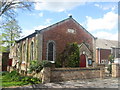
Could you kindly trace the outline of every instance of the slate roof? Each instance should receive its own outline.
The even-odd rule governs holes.
[[[101,39],[96,39],[96,48],[107,49],[111,49],[111,47],[118,47],[118,41],[111,40]]]

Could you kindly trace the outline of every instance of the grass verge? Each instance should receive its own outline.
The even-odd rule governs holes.
[[[8,72],[1,75],[0,80],[1,82],[2,80],[2,87],[4,88],[5,87],[18,86],[28,85],[32,84],[36,84],[40,83],[40,80],[37,78],[25,76],[21,76],[18,72],[14,71],[10,73],[8,73]]]

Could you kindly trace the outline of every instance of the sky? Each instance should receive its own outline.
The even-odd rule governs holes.
[[[27,11],[23,11],[17,10],[18,14],[17,18],[16,19],[18,20],[18,24],[21,26],[23,34],[21,35],[26,36],[32,33],[36,30],[39,30],[55,23],[65,19],[72,15],[73,18],[80,24],[89,32],[94,36],[98,38],[114,40],[118,40],[118,2],[65,2],[62,0],[58,2],[48,2],[45,0],[46,1],[42,1],[39,3],[35,3],[34,6],[34,10],[31,11],[33,12]]]

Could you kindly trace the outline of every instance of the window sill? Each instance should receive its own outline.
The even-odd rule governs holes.
[[[55,63],[55,61],[50,61],[51,63]]]

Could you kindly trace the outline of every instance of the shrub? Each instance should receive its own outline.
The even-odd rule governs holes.
[[[35,84],[41,83],[39,82],[41,81],[37,78],[28,76],[24,76],[26,77],[22,77],[21,80],[22,81],[26,83]]]
[[[8,71],[2,71],[0,74],[1,75],[3,76],[9,73]]]
[[[71,43],[66,46],[63,52],[61,52],[57,59],[56,64],[55,62],[56,67],[78,67],[79,65],[79,48],[77,43],[75,42],[73,43]]]
[[[4,76],[2,81],[4,82],[8,81],[6,82],[11,82],[15,81],[16,82],[20,82],[20,81],[26,84],[37,84],[41,82],[38,78],[35,78],[31,76],[21,76],[17,71],[13,71],[9,73],[8,73],[5,75]]]
[[[107,69],[111,75],[112,73],[112,64],[110,64],[109,66],[108,64],[108,69]]]
[[[43,68],[44,67],[50,67],[51,63],[49,61],[45,60],[37,61],[39,60],[33,60],[30,62],[29,71],[29,72],[33,72],[33,71],[37,73],[39,73]]]
[[[6,76],[3,78],[13,81],[19,81],[20,76],[18,72],[17,71],[13,71],[9,73],[7,73],[3,76]]]

